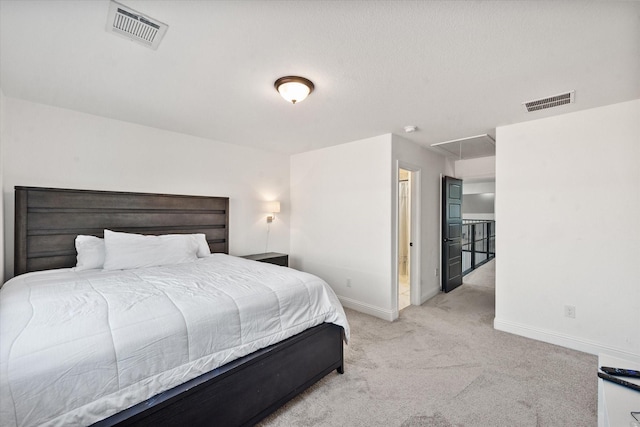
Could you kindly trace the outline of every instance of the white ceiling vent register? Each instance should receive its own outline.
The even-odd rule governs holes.
[[[114,1],[111,1],[106,26],[106,30],[136,42],[152,49],[156,50],[163,37],[168,29],[168,25],[161,22]]]
[[[555,107],[575,102],[575,91],[571,91],[565,93],[541,99],[534,100],[522,103],[527,112],[531,112]]]

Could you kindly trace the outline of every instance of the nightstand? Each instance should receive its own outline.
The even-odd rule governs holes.
[[[268,263],[274,264],[276,265],[288,267],[288,255],[286,254],[271,252],[267,252],[269,253],[264,253],[242,256],[242,258]]]

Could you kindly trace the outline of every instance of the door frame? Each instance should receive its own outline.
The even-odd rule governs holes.
[[[421,305],[421,220],[421,167],[397,159],[395,166],[393,200],[394,212],[393,247],[392,284],[393,320],[399,316],[398,301],[399,283],[398,279],[399,249],[399,194],[398,187],[399,179],[399,170],[404,169],[411,172],[411,227],[410,238],[412,245],[410,251],[410,301],[411,305]]]

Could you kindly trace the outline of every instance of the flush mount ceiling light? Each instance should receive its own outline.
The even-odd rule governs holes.
[[[305,78],[297,76],[287,76],[279,78],[275,81],[274,85],[276,89],[284,99],[293,104],[304,100],[314,89],[314,84],[309,80]]]

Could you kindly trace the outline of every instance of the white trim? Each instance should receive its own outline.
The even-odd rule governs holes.
[[[393,311],[365,303],[347,297],[337,296],[343,306],[348,308],[386,320],[391,321],[395,320],[398,316],[398,311],[397,309]]]
[[[435,289],[433,289],[429,292],[421,297],[420,301],[420,305],[421,305],[427,301],[440,293],[441,293],[441,290],[437,288]]]
[[[537,328],[501,319],[494,318],[494,329],[533,339],[588,353],[596,355],[603,353],[621,358],[632,359],[640,358],[640,355],[635,354],[624,350],[599,344],[595,342],[564,334],[553,331]]]
[[[396,159],[395,172],[394,195],[393,203],[395,215],[394,216],[394,227],[393,232],[394,238],[393,247],[395,252],[393,258],[394,262],[392,270],[393,274],[392,283],[393,294],[392,299],[394,309],[397,311],[399,286],[398,279],[399,233],[398,235],[399,221],[398,214],[399,206],[398,181],[400,168],[411,172],[411,240],[413,244],[410,254],[410,301],[411,305],[420,305],[425,301],[421,301],[422,285],[421,268],[422,260],[421,247],[422,249],[421,221],[422,189],[421,191],[422,167]],[[394,317],[397,318],[399,314]]]
[[[410,264],[411,273],[410,274],[410,301],[412,305],[419,305],[423,304],[420,300],[422,290],[421,287],[421,273],[422,257],[421,250],[422,246],[421,237],[421,207],[422,203],[421,198],[421,169],[414,170],[402,168],[410,171],[412,179],[411,190],[411,239],[413,243]]]

